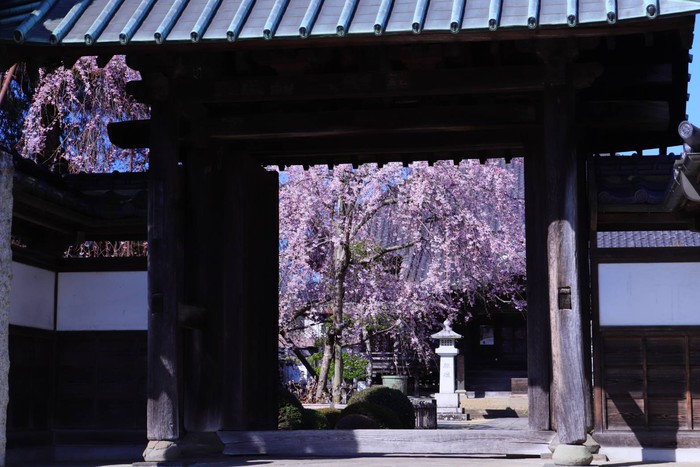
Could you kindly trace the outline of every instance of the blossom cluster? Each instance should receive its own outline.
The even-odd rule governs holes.
[[[50,165],[55,169],[78,172],[144,171],[147,166],[147,150],[121,149],[112,144],[107,135],[107,123],[149,118],[149,108],[135,101],[126,91],[126,82],[140,79],[139,73],[127,67],[124,56],[115,56],[103,67],[98,66],[96,57],[82,57],[70,68],[60,66],[52,70],[40,69],[31,104],[24,121],[23,134],[18,145],[19,152],[24,156]]]
[[[337,291],[342,290],[343,346],[357,343],[370,332],[384,332],[406,347],[427,356],[430,343],[428,337],[447,316],[457,322],[469,320],[472,307],[490,302],[507,301],[517,308],[523,308],[522,291],[525,266],[524,199],[517,192],[517,176],[522,174],[522,160],[515,160],[509,166],[500,161],[479,162],[468,160],[456,165],[451,162],[415,163],[409,169],[398,164],[376,165],[321,167],[290,167],[281,178],[280,197],[280,326],[297,345],[308,345],[310,336],[302,323],[327,323],[338,305]],[[343,277],[343,287],[338,289],[337,278]],[[336,254],[345,247],[350,254]]]

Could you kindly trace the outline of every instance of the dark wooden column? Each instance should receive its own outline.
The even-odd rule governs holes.
[[[584,443],[587,436],[587,413],[590,406],[590,388],[585,370],[583,329],[581,305],[581,286],[579,280],[579,244],[577,237],[579,226],[579,185],[582,181],[581,164],[577,159],[574,129],[574,93],[570,70],[567,64],[568,52],[560,49],[546,57],[547,67],[547,80],[544,92],[544,154],[545,186],[547,200],[546,221],[547,230],[548,296],[551,332],[552,358],[552,407],[555,426],[561,443],[575,445]]]
[[[277,424],[277,411],[276,404],[278,379],[277,375],[278,319],[278,182],[277,172],[267,172],[254,161],[244,155],[232,153],[222,157],[222,171],[228,175],[224,192],[223,231],[226,238],[222,253],[226,265],[221,279],[225,285],[223,299],[225,312],[224,325],[226,336],[224,347],[226,370],[224,375],[225,401],[224,428],[234,430],[256,430],[275,429]]]
[[[528,413],[529,429],[534,430],[550,430],[551,344],[550,339],[549,296],[546,239],[546,208],[545,177],[544,157],[541,144],[530,148],[525,159],[526,242],[527,292],[527,319]]]
[[[148,314],[148,334],[147,435],[150,442],[144,454],[146,460],[166,460],[179,457],[179,449],[175,442],[181,437],[180,394],[181,370],[179,354],[179,337],[177,316],[180,288],[182,237],[179,212],[181,200],[178,172],[177,115],[171,105],[161,102],[152,105],[148,197],[148,241],[149,245],[148,266],[149,307]]]
[[[225,285],[222,280],[224,265],[222,254],[226,240],[220,220],[226,208],[223,202],[225,175],[221,169],[221,160],[213,147],[189,148],[185,164],[186,177],[185,230],[186,243],[184,276],[185,282],[180,320],[183,327],[183,363],[186,377],[183,383],[184,397],[184,426],[188,433],[217,432],[221,427],[224,391],[222,385],[223,373],[229,370],[223,357],[224,324],[224,313],[222,296]]]

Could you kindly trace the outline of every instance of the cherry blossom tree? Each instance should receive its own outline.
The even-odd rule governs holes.
[[[124,56],[115,56],[103,67],[98,66],[96,57],[81,57],[72,68],[60,66],[52,70],[39,69],[30,97],[31,103],[24,119],[23,134],[17,148],[24,157],[31,158],[58,171],[79,172],[144,171],[147,164],[147,152],[143,150],[121,149],[111,144],[107,135],[107,123],[149,117],[148,107],[135,101],[125,90],[126,82],[140,79],[139,74],[126,65]]]
[[[520,297],[525,268],[524,247],[523,202],[517,195],[514,171],[496,161],[481,165],[478,161],[465,161],[458,165],[446,162],[432,165],[417,163],[408,169],[394,163],[383,166],[365,165],[355,168],[343,165],[330,170],[324,167],[311,167],[308,171],[293,166],[281,176],[280,198],[280,328],[286,340],[298,345],[308,344],[303,322],[324,323],[323,354],[316,397],[321,399],[332,359],[334,363],[332,393],[335,401],[339,401],[342,378],[342,347],[365,340],[369,331],[381,324],[383,331],[408,343],[411,348],[425,355],[429,352],[427,336],[447,315],[454,320],[469,320],[468,308],[478,301],[511,301],[517,308],[524,305]]]

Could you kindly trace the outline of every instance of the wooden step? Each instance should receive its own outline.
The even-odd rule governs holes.
[[[374,455],[387,454],[453,454],[526,455],[540,456],[548,451],[548,446],[554,436],[553,432],[518,430],[490,430],[323,430],[220,432],[219,436],[225,445],[224,455],[257,455],[262,454],[284,456],[315,456],[332,457],[370,454]]]

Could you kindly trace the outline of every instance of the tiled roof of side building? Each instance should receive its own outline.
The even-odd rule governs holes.
[[[295,38],[403,33],[457,32],[513,28],[528,29],[597,25],[683,14],[693,14],[700,10],[700,4],[691,0],[449,0],[126,0],[4,0],[0,6],[0,42],[11,42],[62,45],[75,45],[217,41],[225,42],[247,39]]]
[[[619,231],[615,232],[597,232],[598,248],[642,248],[665,247],[700,247],[700,232],[682,231]]]

